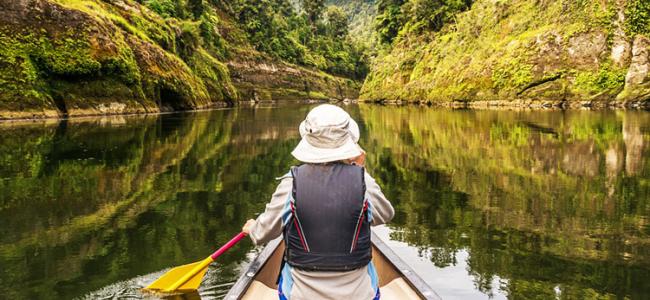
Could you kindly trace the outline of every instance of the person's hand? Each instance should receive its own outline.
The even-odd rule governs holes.
[[[361,155],[352,159],[351,160],[352,163],[359,166],[364,166],[365,163],[366,153],[363,149],[359,148],[360,152],[361,150]]]
[[[252,227],[256,222],[256,220],[252,219],[247,220],[247,221],[242,228],[242,232],[247,233],[245,234],[250,234],[250,231]]]

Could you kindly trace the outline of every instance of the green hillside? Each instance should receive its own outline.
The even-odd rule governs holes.
[[[0,1],[0,118],[9,118],[124,113],[137,113],[204,108],[244,100],[265,100],[320,98],[355,98],[367,68],[361,52],[345,37],[336,34],[322,9],[313,18],[295,11],[287,0],[240,0],[236,1],[166,0],[41,0],[31,1]]]
[[[425,103],[455,103],[459,105],[576,106],[639,105],[650,98],[649,60],[650,4],[644,0],[566,1],[422,0],[380,0],[378,4],[376,27],[380,40],[388,49],[380,52],[361,91],[361,98],[370,101],[389,101],[396,100]]]
[[[0,6],[0,119],[153,112],[198,109],[252,100],[327,99],[359,98],[365,101],[393,102],[399,101],[460,106],[646,106],[650,95],[650,4],[642,0],[564,1],[430,0],[25,0],[12,1],[2,0]]]

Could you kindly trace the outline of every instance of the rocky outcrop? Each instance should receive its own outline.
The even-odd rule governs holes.
[[[1,109],[0,118],[35,117],[58,115],[74,116],[79,115],[155,112],[165,110],[203,108],[234,97],[227,88],[215,99],[206,89],[207,84],[215,80],[198,75],[178,55],[163,48],[164,44],[156,42],[140,29],[157,27],[171,41],[178,39],[174,27],[165,23],[161,18],[141,6],[117,5],[95,2],[80,3],[37,0],[25,0],[15,1],[1,0],[0,5],[0,45],[2,49],[0,56],[0,101]],[[218,85],[224,87],[230,85],[227,74]]]
[[[634,40],[631,53],[632,55],[627,74],[625,78],[625,90],[619,95],[618,99],[622,101],[638,101],[650,99],[650,38],[643,36],[637,36]]]
[[[340,100],[348,98],[357,99],[360,84],[352,80],[333,76],[322,72],[305,69],[280,62],[258,62],[251,60],[237,60],[227,63],[232,75],[233,83],[237,88],[243,101],[292,100],[317,99],[321,100],[336,99]]]
[[[368,101],[398,101],[450,105],[455,104],[487,106],[526,106],[533,105],[565,107],[580,106],[629,106],[634,107],[647,105],[650,98],[650,86],[648,54],[649,37],[640,32],[632,32],[628,25],[628,0],[590,2],[560,1],[504,1],[477,0],[469,10],[456,16],[456,23],[426,36],[405,35],[399,38],[388,53],[377,58],[361,90],[361,99]]]

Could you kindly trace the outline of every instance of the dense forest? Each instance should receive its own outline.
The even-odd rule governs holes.
[[[650,93],[650,49],[649,28],[650,4],[643,0],[570,1],[406,0],[22,0],[16,1],[0,0],[0,118],[151,112],[202,108],[248,100],[329,99],[359,98],[366,101],[401,101],[440,104],[583,106],[615,105],[638,106],[647,103]]]
[[[305,9],[299,11],[287,0],[269,0],[265,1],[241,0],[239,1],[217,1],[219,6],[234,16],[239,25],[246,31],[248,38],[257,50],[267,53],[274,57],[295,64],[313,67],[326,72],[359,80],[364,78],[367,72],[366,61],[363,60],[363,53],[352,43],[348,39],[348,14],[337,6],[326,6],[324,1],[305,0],[297,3]]]

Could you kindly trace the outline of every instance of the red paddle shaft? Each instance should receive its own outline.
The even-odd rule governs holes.
[[[241,232],[233,238],[228,242],[216,251],[210,256],[213,260],[216,260],[219,256],[225,252],[230,248],[236,244],[243,238],[247,235],[245,232]]]

